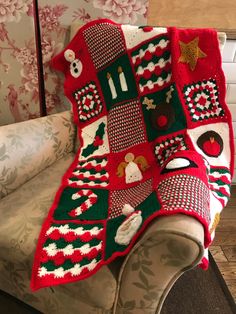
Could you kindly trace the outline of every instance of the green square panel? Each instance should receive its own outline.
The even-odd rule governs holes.
[[[108,191],[101,189],[81,189],[69,187],[65,187],[61,194],[59,198],[58,204],[54,212],[53,218],[57,220],[70,220],[74,219],[83,220],[92,220],[98,220],[107,218],[108,214]]]
[[[134,98],[138,96],[134,75],[130,63],[128,55],[124,54],[109,65],[104,68],[98,74],[99,79],[106,104],[108,111],[112,105]]]
[[[106,229],[106,235],[105,254],[105,260],[109,259],[115,252],[122,252],[128,247],[125,245],[121,245],[115,242],[115,238],[117,231],[121,224],[125,221],[126,217],[127,216],[122,215],[113,219],[109,219],[107,222]]]
[[[105,258],[106,260],[111,257],[113,253],[118,252],[123,252],[127,247],[129,245],[133,238],[131,238],[129,244],[127,245],[121,245],[116,242],[115,239],[117,232],[118,229],[127,218],[125,215],[121,214],[120,216],[110,219],[108,219],[106,229],[106,247]],[[142,223],[138,229],[136,233],[140,232],[139,231],[146,219],[154,213],[160,210],[161,208],[160,202],[159,202],[155,191],[153,191],[144,201],[137,206],[135,208],[136,211],[141,211],[142,221]]]
[[[144,222],[149,216],[150,216],[154,213],[160,210],[161,209],[161,205],[158,199],[155,191],[153,191],[145,200],[136,207],[136,210],[141,210],[142,212],[142,216]]]
[[[179,99],[177,91],[174,84],[155,93],[151,93],[141,97],[142,109],[144,117],[148,140],[152,141],[158,137],[164,135],[172,133],[186,128],[186,117]]]

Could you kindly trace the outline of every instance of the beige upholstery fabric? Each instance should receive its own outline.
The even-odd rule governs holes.
[[[203,249],[204,233],[203,226],[194,218],[181,214],[177,215],[157,218],[150,226],[127,257],[120,271],[119,286],[116,303],[116,313],[121,314],[128,310],[135,314],[148,313],[159,313],[163,303],[169,291],[175,282],[183,272],[197,265],[203,254]]]
[[[203,227],[198,221],[191,217],[180,215],[158,218],[151,224],[122,264],[117,261],[107,267],[103,267],[93,276],[83,281],[55,287],[42,289],[34,293],[30,292],[29,285],[33,258],[40,229],[51,205],[55,194],[60,184],[61,178],[73,160],[75,128],[72,122],[70,111],[51,116],[7,126],[0,127],[0,199],[0,209],[2,217],[0,221],[0,288],[29,304],[46,314],[106,314],[117,313],[122,314],[150,314],[159,313],[163,302],[169,290],[179,276],[186,270],[196,265],[203,255]]]
[[[49,116],[46,118],[40,118],[36,119],[0,127],[0,199],[14,190],[54,162],[72,151],[75,134],[75,128],[72,123],[72,116],[70,110],[62,113]]]
[[[108,309],[112,307],[115,298],[116,282],[113,276],[107,267],[103,267],[100,271],[93,276],[83,281],[40,290],[32,294],[29,288],[32,264],[37,240],[41,227],[43,221],[46,216],[60,182],[62,176],[74,158],[74,154],[68,154],[12,193],[0,201],[1,214],[5,218],[0,220],[0,289],[4,290],[16,296],[20,299],[45,313],[51,314],[56,313],[68,313],[68,306],[71,313],[92,313],[93,307]],[[83,311],[82,306],[85,308]]]
[[[73,147],[74,127],[71,122],[71,117],[69,112],[22,123],[1,127],[0,138],[3,149],[0,151],[1,169],[6,169],[2,174],[0,182],[3,197],[0,201],[0,209],[2,216],[0,223],[0,288],[32,306],[46,314],[65,314],[69,313],[82,314],[109,314],[113,313],[132,314],[146,313],[153,314],[160,310],[163,301],[168,291],[180,274],[187,268],[194,266],[201,257],[203,250],[203,229],[201,224],[193,218],[182,215],[158,218],[151,224],[130,253],[123,264],[122,258],[115,261],[108,267],[104,266],[93,276],[83,281],[40,290],[32,294],[29,288],[33,258],[39,233],[43,222],[53,201],[54,196],[60,184],[62,176],[71,163],[74,157],[74,153],[69,153]],[[116,302],[117,306],[112,306]]]

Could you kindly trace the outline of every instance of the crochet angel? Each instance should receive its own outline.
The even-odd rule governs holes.
[[[142,175],[142,171],[146,171],[149,167],[149,166],[146,159],[142,156],[137,156],[136,159],[133,153],[127,153],[125,156],[125,162],[121,162],[118,166],[117,171],[117,176],[119,177],[123,177],[125,171],[125,181],[127,184],[130,183],[141,181],[143,177]]]

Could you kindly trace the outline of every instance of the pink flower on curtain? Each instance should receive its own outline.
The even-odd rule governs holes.
[[[135,23],[137,20],[137,15],[145,15],[145,14],[147,10],[148,1],[144,0],[93,0],[93,4],[95,8],[98,8],[103,10],[103,14],[109,18],[119,23]]]
[[[68,10],[68,6],[62,4],[52,5],[48,5],[43,6],[39,7],[39,16],[41,31],[41,45],[43,61],[44,71],[45,91],[46,105],[48,114],[52,113],[56,109],[57,110],[62,107],[62,101],[59,95],[63,89],[63,82],[57,74],[52,74],[49,66],[49,62],[52,58],[55,55],[61,51],[64,45],[65,34],[67,30],[66,26],[61,23],[60,18],[66,14],[64,13]]]
[[[24,67],[23,66],[20,73],[22,78],[22,83],[24,84],[21,89],[22,92],[32,92],[32,101],[34,98],[34,100],[38,99],[38,72],[37,63],[33,63],[35,64],[30,64],[26,65],[26,63]]]
[[[45,6],[39,8],[39,16],[41,28],[44,30],[42,31],[58,31],[58,27],[60,30],[61,26],[59,20],[59,19],[67,9],[68,7],[64,5],[59,5],[53,6],[49,5],[45,5]]]
[[[20,72],[22,79],[23,86],[20,87],[20,92],[23,93],[28,92],[32,92],[32,99],[37,100],[38,98],[38,73],[36,53],[33,40],[29,40],[29,41],[25,43],[25,47],[17,48],[14,50],[13,54],[18,62],[22,64],[22,68]]]
[[[22,64],[22,65],[33,64],[35,62],[35,58],[36,56],[35,51],[33,51],[30,49],[26,47],[22,47],[24,48],[20,48],[14,52],[14,54],[16,58],[16,60]]]
[[[77,20],[78,19],[84,22],[88,22],[91,21],[91,17],[90,14],[85,11],[85,8],[80,8],[74,11],[72,16],[73,18],[72,20],[73,22]]]
[[[28,11],[29,1],[21,0],[1,0],[0,3],[0,23],[9,22],[19,22],[21,18],[22,17],[20,16]]]
[[[50,61],[52,57],[61,51],[63,47],[63,44],[60,42],[56,44],[56,43],[53,39],[48,36],[45,35],[45,33],[43,37],[42,35],[41,49],[42,47],[43,62],[44,64]]]
[[[54,93],[50,93],[50,92],[46,90],[45,97],[46,98],[47,112],[51,112],[55,107],[55,104],[57,104],[57,106],[61,106],[61,100],[59,96],[57,95],[59,94]]]

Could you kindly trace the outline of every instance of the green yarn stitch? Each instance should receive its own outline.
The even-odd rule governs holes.
[[[61,267],[63,267],[64,270],[68,270],[72,268],[73,268],[76,263],[72,263],[71,259],[68,256],[68,258],[62,265],[58,266],[55,265],[53,261],[49,261],[45,263],[41,263],[41,267],[45,267],[47,270],[48,271],[53,271]],[[79,262],[80,266],[83,266],[88,264],[92,261],[84,257],[84,259]],[[98,261],[101,260],[101,253],[99,253],[96,257],[97,262]]]
[[[72,244],[73,246],[73,248],[79,248],[85,244],[88,243],[92,246],[98,245],[98,244],[102,241],[95,238],[88,242],[85,242],[81,241],[78,237],[75,241],[71,242],[67,242],[65,239],[61,238],[59,240],[55,240],[48,238],[45,242],[43,246],[43,247],[47,247],[50,244],[55,243],[58,249],[62,249],[66,247],[68,244]]]
[[[92,154],[97,150],[99,146],[94,146],[93,142],[92,144],[90,144],[85,148],[83,150],[82,156],[85,157],[87,157]],[[99,136],[100,139],[102,139],[105,133],[105,124],[103,121],[99,126],[97,132],[96,130],[94,141],[96,137]]]

